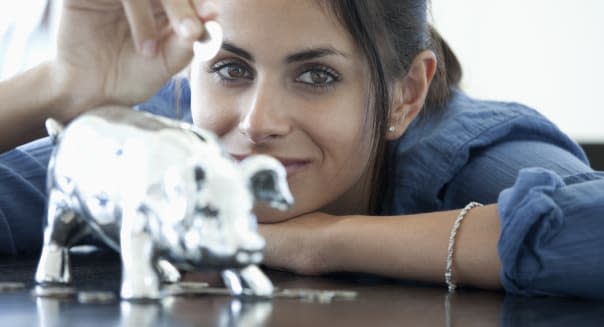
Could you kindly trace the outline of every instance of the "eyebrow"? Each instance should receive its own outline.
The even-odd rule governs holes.
[[[320,47],[318,48],[312,48],[301,51],[287,56],[285,62],[289,64],[297,62],[305,61],[315,59],[332,55],[337,55],[345,57],[349,57],[346,54],[331,47]],[[225,40],[222,45],[222,49],[226,51],[230,52],[247,60],[254,62],[254,56],[249,52]]]
[[[290,55],[286,58],[285,63],[291,63],[310,60],[328,56],[333,55],[337,55],[347,57],[347,55],[331,47],[323,47],[319,48],[313,48],[301,51]]]
[[[222,45],[222,49],[226,51],[230,52],[252,62],[254,61],[254,58],[251,53],[229,42],[225,41],[224,41]]]

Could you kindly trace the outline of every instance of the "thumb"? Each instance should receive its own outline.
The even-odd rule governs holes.
[[[161,52],[164,56],[164,60],[169,70],[173,73],[177,73],[186,67],[192,60],[194,53],[194,45],[204,45],[200,51],[204,53],[204,60],[208,60],[215,56],[220,48],[222,41],[222,31],[219,25],[215,21],[218,16],[218,10],[216,6],[212,1],[204,0],[193,0],[194,7],[201,21],[205,22],[202,26],[203,28],[196,31],[195,35],[190,35],[185,38],[170,30],[165,33],[165,39],[161,47]]]
[[[181,38],[175,33],[169,33],[166,37],[160,44],[160,52],[163,58],[164,64],[169,73],[173,75],[179,72],[189,65],[193,57],[193,48],[194,40]]]
[[[181,70],[189,64],[194,56],[196,60],[205,61],[209,60],[215,56],[221,48],[223,37],[222,29],[219,24],[214,21],[209,21],[204,24],[203,35],[199,38],[194,40],[181,38],[173,33],[169,34],[164,44],[162,51],[165,57],[168,68],[171,72],[175,73]]]

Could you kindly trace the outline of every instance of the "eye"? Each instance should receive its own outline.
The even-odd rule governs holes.
[[[320,66],[308,69],[301,73],[295,80],[295,81],[303,84],[310,87],[317,88],[324,88],[329,87],[340,80],[339,74],[332,69],[325,67]]]
[[[215,74],[222,80],[227,82],[241,80],[249,80],[253,79],[253,75],[251,71],[248,66],[242,63],[235,61],[221,61],[211,66],[209,72]]]

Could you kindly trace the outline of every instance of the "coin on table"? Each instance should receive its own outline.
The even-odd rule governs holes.
[[[329,290],[325,291],[320,291],[313,294],[309,297],[311,301],[322,303],[330,303],[336,300],[353,300],[357,298],[357,293],[353,291]]]
[[[228,296],[232,295],[229,289],[225,288],[209,287],[208,286],[202,287],[198,285],[197,287],[182,287],[177,284],[165,286],[162,291],[165,296],[202,296],[211,295],[224,296]]]
[[[353,300],[357,298],[358,294],[356,291],[340,290],[336,290],[334,291],[329,291],[333,293],[333,294],[332,298],[336,299],[345,300]]]
[[[18,291],[25,289],[25,284],[20,282],[0,282],[0,293],[4,293]]]
[[[183,289],[201,289],[209,287],[209,284],[205,282],[178,282],[173,285],[175,285]]]
[[[77,297],[79,302],[88,304],[93,303],[110,303],[116,301],[116,296],[113,292],[101,291],[82,291],[78,293]]]
[[[76,289],[72,287],[62,286],[43,286],[37,285],[32,291],[32,295],[37,297],[60,298],[69,298],[74,297],[77,293]]]
[[[323,290],[301,289],[284,289],[278,291],[274,293],[273,298],[287,298],[300,299],[305,302],[310,302],[329,303],[335,300],[354,300],[357,296],[357,292],[352,291],[338,290]]]

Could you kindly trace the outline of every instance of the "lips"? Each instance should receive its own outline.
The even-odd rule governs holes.
[[[310,160],[287,160],[283,161],[279,159],[286,169],[287,173],[287,177],[289,178],[295,174],[296,173],[302,170],[307,166],[310,164]]]
[[[287,158],[266,154],[273,157],[280,161],[285,168],[287,172],[287,177],[289,178],[298,172],[302,170],[308,166],[311,162],[311,160],[307,159]],[[232,154],[230,155],[238,161],[241,161],[250,155]]]

